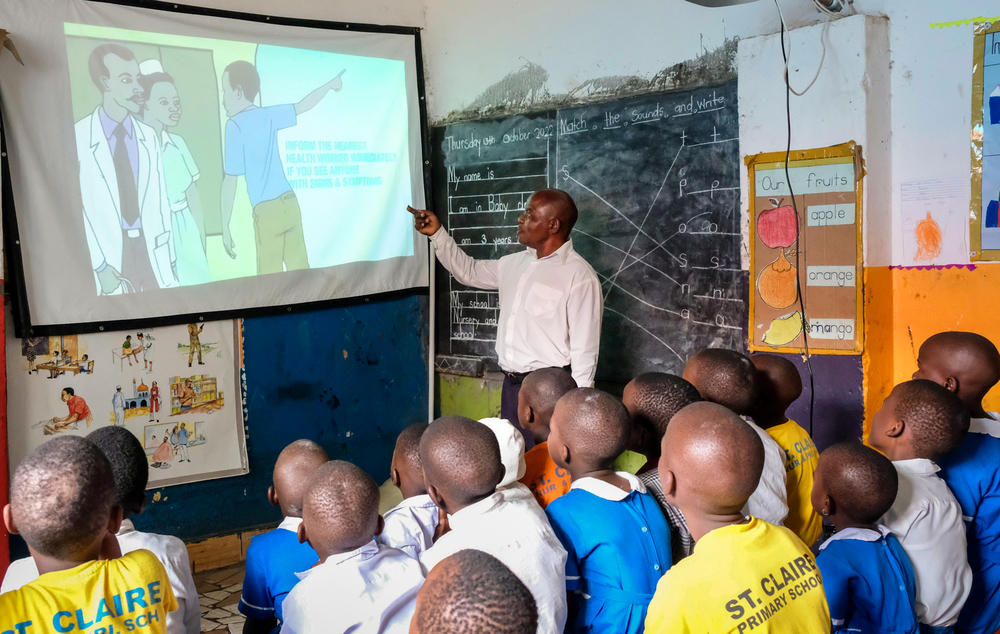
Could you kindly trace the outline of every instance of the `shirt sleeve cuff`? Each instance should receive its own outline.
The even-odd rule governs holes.
[[[448,235],[446,230],[441,225],[436,232],[429,237],[432,242],[436,242],[440,240],[444,237]]]

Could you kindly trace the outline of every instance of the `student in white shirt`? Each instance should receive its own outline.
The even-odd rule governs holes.
[[[415,558],[432,545],[439,522],[439,509],[427,493],[419,455],[420,438],[428,427],[427,423],[416,423],[405,428],[398,436],[390,467],[390,476],[394,485],[400,489],[404,499],[397,505],[384,513],[384,528],[377,538],[380,543],[401,550]]]
[[[587,387],[593,384],[597,363],[603,306],[600,282],[592,267],[574,250],[570,234],[578,214],[575,203],[566,192],[547,188],[532,195],[518,221],[518,241],[528,249],[496,260],[476,260],[463,252],[431,211],[407,208],[415,215],[415,230],[430,237],[438,260],[461,283],[472,287],[499,291],[500,310],[496,347],[500,366],[507,376],[503,387],[501,417],[520,427],[517,415],[517,393],[524,376],[531,371],[547,367],[569,367],[579,387]],[[526,438],[529,450],[534,440]]]
[[[178,610],[166,613],[167,634],[196,634],[200,632],[200,607],[187,550],[183,542],[176,537],[138,531],[127,516],[116,535],[122,555],[141,549],[150,550],[165,568],[179,606]],[[145,490],[148,479],[148,463],[146,455],[137,438],[123,427],[106,426],[92,432],[86,438],[97,445],[109,460],[120,504],[126,516],[139,515],[145,506]],[[0,594],[15,590],[39,577],[39,573],[33,558],[27,557],[12,562],[4,577]]]
[[[739,414],[761,439],[765,455],[763,471],[758,486],[749,499],[744,509],[745,513],[779,526],[783,524],[788,513],[786,476],[784,451],[768,433],[747,417],[757,400],[758,390],[756,369],[751,360],[739,352],[718,348],[707,348],[693,355],[688,361],[683,373],[683,378],[695,386],[704,400],[722,405]]]
[[[954,626],[970,592],[972,575],[967,556],[966,530],[960,505],[944,481],[936,475],[939,469],[935,461],[960,445],[969,427],[969,412],[958,398],[939,385],[927,380],[913,380],[897,385],[872,419],[869,435],[869,444],[892,460],[899,477],[898,493],[893,505],[880,521],[894,533],[912,562],[916,580],[917,615],[922,625],[933,628],[950,628]]]
[[[334,460],[317,469],[303,500],[303,518],[298,530],[300,539],[308,542],[319,555],[320,564],[298,575],[302,579],[286,597],[283,604],[282,634],[310,633],[363,632],[374,634],[408,632],[418,590],[423,582],[423,574],[417,561],[399,550],[379,544],[375,539],[384,523],[378,512],[379,491],[374,479],[352,463]]]
[[[453,416],[440,419],[431,424],[421,440],[420,453],[429,495],[448,516],[450,530],[420,557],[424,570],[430,572],[438,562],[459,551],[470,548],[488,553],[503,562],[530,590],[539,609],[538,632],[548,634],[563,631],[567,617],[566,596],[564,581],[566,553],[544,516],[526,504],[518,488],[497,488],[505,474],[496,437],[484,424],[466,418]]]

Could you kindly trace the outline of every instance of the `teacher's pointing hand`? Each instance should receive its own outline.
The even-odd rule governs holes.
[[[414,227],[420,233],[427,236],[432,236],[441,227],[441,223],[433,212],[426,210],[422,210],[416,209],[411,206],[407,206],[407,211],[414,215]]]

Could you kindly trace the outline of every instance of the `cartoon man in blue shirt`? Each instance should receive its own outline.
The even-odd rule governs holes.
[[[278,151],[277,131],[296,125],[298,116],[315,107],[330,90],[339,91],[343,85],[339,75],[308,94],[298,103],[258,107],[253,103],[260,89],[260,78],[255,66],[245,61],[236,61],[227,66],[222,77],[223,104],[229,119],[226,123],[224,153],[224,177],[222,185],[222,212],[223,244],[231,258],[236,257],[230,226],[238,177],[243,175],[252,207],[257,257],[257,274],[309,268],[299,205],[286,176]]]
[[[186,427],[186,423],[182,422],[178,432],[178,446],[180,458],[177,462],[191,461],[188,451],[189,439],[189,433]]]

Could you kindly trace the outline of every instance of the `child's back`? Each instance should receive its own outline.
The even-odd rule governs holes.
[[[117,530],[121,516],[110,466],[107,459],[93,443],[80,437],[61,437],[43,444],[17,467],[11,486],[11,501],[4,515],[8,530],[22,534],[42,576],[19,589],[0,596],[0,631],[24,633],[53,630],[63,632],[104,628],[108,631],[127,631],[142,628],[151,634],[166,633],[166,614],[178,608],[164,567],[149,550],[137,550],[121,557],[112,531]]]
[[[384,527],[377,540],[388,546],[399,549],[416,558],[433,544],[434,535],[439,522],[439,510],[426,492],[419,455],[419,441],[427,427],[427,423],[417,423],[407,427],[398,436],[390,468],[390,476],[394,485],[400,489],[404,499],[397,505],[384,513]]]
[[[918,357],[918,369],[913,378],[929,379],[954,391],[971,412],[969,431],[959,448],[938,460],[941,470],[939,474],[953,492],[962,508],[967,527],[968,553],[973,580],[969,596],[959,618],[956,629],[977,634],[988,634],[1000,629],[1000,425],[996,415],[983,409],[983,399],[1000,378],[1000,355],[993,343],[978,334],[967,332],[943,332],[932,336],[921,345]]]
[[[899,484],[896,500],[881,520],[898,538],[913,565],[916,581],[917,615],[922,625],[949,628],[954,625],[970,591],[972,574],[968,563],[966,533],[961,506],[944,481],[937,474],[939,468],[933,460],[951,451],[961,443],[968,428],[968,413],[963,404],[944,388],[927,380],[914,380],[897,385],[873,418],[869,436],[870,444],[891,459],[898,475]]]
[[[655,500],[636,477],[625,472],[614,472],[610,465],[623,450],[629,435],[630,421],[626,408],[607,393],[584,387],[566,394],[557,404],[552,419],[549,447],[553,460],[573,475],[572,490],[550,504],[546,510],[552,526],[567,552],[566,585],[569,595],[569,627],[575,631],[642,632],[649,601],[660,578],[671,566],[670,531],[663,514]]]
[[[742,508],[755,488],[763,468],[764,452],[759,436],[728,409],[712,403],[695,403],[685,408],[673,418],[664,436],[660,472],[666,497],[682,509],[696,543],[693,554],[672,567],[661,580],[649,608],[645,631],[668,634],[691,632],[830,632],[830,620],[820,574],[809,549],[788,529],[742,514]]]
[[[806,430],[786,416],[786,410],[802,393],[801,378],[793,363],[786,358],[771,354],[757,354],[750,358],[758,372],[759,395],[751,413],[752,417],[784,451],[785,461],[788,515],[785,519],[785,526],[792,530],[808,545],[813,545],[822,533],[822,519],[813,509],[810,498],[818,456],[817,448]]]
[[[835,632],[843,632],[916,634],[919,628],[916,611],[915,576],[911,562],[899,542],[886,527],[877,524],[879,518],[892,506],[897,494],[898,477],[892,463],[883,455],[858,443],[846,442],[829,448],[820,455],[811,498],[817,512],[827,518],[837,532],[821,545],[816,560],[821,572]]]
[[[247,616],[248,632],[277,632],[283,619],[283,600],[299,580],[297,573],[310,569],[319,560],[315,550],[307,543],[300,543],[297,532],[302,520],[302,498],[315,470],[329,459],[326,452],[317,444],[307,440],[297,440],[283,449],[276,462],[273,474],[273,485],[268,492],[268,499],[283,510],[284,518],[276,529],[253,537],[247,549],[245,573],[241,598],[238,605],[239,611]]]

